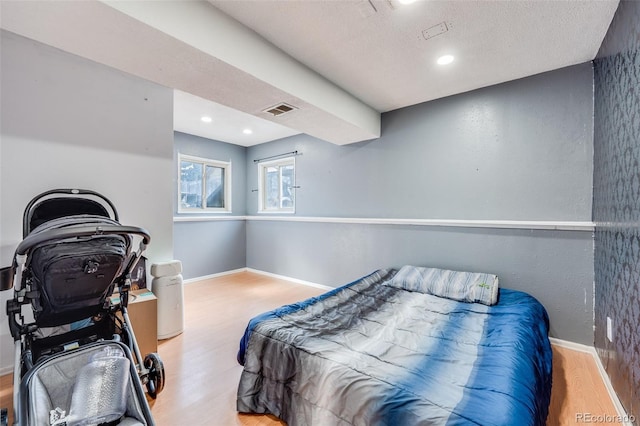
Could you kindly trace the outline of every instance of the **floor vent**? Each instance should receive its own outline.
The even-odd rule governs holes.
[[[282,103],[268,108],[262,111],[264,112],[272,114],[274,116],[279,116],[297,109],[297,108],[291,105],[284,103]]]

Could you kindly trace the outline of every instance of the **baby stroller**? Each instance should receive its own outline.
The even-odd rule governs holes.
[[[131,285],[130,274],[150,241],[150,235],[142,228],[120,225],[116,208],[107,198],[93,191],[72,189],[58,189],[39,194],[26,207],[23,218],[23,240],[16,249],[12,265],[1,270],[0,285],[2,290],[14,289],[14,297],[6,302],[10,330],[15,346],[14,387],[14,425],[154,425],[143,387],[147,388],[148,395],[154,399],[164,386],[164,368],[158,354],[152,353],[143,358],[130,325],[127,311],[128,293]],[[139,240],[138,250],[132,250],[131,245]],[[119,297],[112,295],[118,289]]]

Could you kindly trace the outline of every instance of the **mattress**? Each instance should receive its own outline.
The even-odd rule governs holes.
[[[522,292],[500,288],[498,303],[492,306],[475,303],[464,303],[432,295],[404,290],[387,285],[395,273],[395,269],[381,269],[365,277],[317,297],[268,312],[251,320],[241,340],[238,360],[244,367],[238,388],[237,410],[244,413],[270,413],[292,425],[414,425],[423,424],[446,425],[545,425],[550,400],[552,357],[548,334],[548,316],[542,305],[534,297]]]

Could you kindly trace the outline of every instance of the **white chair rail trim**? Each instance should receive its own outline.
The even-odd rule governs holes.
[[[252,215],[248,216],[174,216],[174,222],[226,221],[237,221],[241,220],[252,221],[269,221],[292,222],[323,223],[350,224],[379,225],[420,226],[444,227],[479,228],[510,229],[545,230],[577,231],[590,232],[595,231],[595,223],[588,221],[522,221],[500,220],[469,220],[447,219],[416,219],[394,218],[367,218],[333,217],[289,216],[257,216]]]

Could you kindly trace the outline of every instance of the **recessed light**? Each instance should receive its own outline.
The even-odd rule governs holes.
[[[400,3],[404,5],[410,4],[415,2],[417,0],[399,0],[399,4]]]
[[[206,123],[210,123],[212,122],[212,118],[209,116],[203,116],[201,117],[201,121],[202,121]]]
[[[243,130],[243,133],[248,135],[253,133],[253,131],[251,129],[247,128]]]
[[[443,55],[437,59],[437,63],[440,65],[446,65],[452,63],[454,60],[454,56],[450,55]]]

